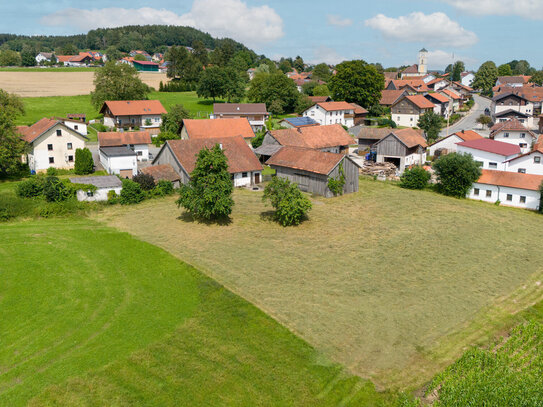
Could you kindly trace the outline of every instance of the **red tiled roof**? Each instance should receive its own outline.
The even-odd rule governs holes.
[[[534,133],[525,127],[520,121],[515,118],[510,119],[505,122],[500,122],[495,124],[491,129],[491,134],[490,132],[491,137],[503,131],[516,131],[525,132],[530,134],[534,137],[537,137]]]
[[[279,130],[273,130],[269,132],[276,141],[283,146],[289,146],[308,147],[305,142],[302,138],[300,133],[295,129],[281,129]]]
[[[161,180],[165,180],[173,182],[180,180],[180,176],[173,168],[170,164],[163,164],[159,165],[154,165],[143,168],[141,170],[142,173],[147,174],[153,176],[156,183]]]
[[[354,110],[354,106],[349,103],[342,101],[338,102],[331,102],[317,103],[317,105],[327,111],[331,111],[350,110]]]
[[[406,128],[399,130],[393,130],[393,134],[399,139],[409,148],[415,147],[415,146],[419,145],[424,148],[428,146],[426,140],[422,135],[422,130],[416,130],[412,128]]]
[[[395,88],[399,90],[405,87],[410,87],[414,89],[415,91],[420,92],[426,92],[429,90],[427,85],[422,79],[410,80],[401,79],[397,80],[393,80],[391,81],[394,85]]]
[[[290,146],[282,148],[269,159],[265,163],[271,166],[276,166],[301,170],[318,174],[328,175],[346,156],[342,154],[330,153],[312,149]]]
[[[231,137],[209,138],[195,138],[187,140],[168,140],[167,143],[176,157],[183,167],[189,174],[194,170],[198,153],[204,148],[212,149],[217,144],[221,145],[225,155],[228,160],[228,170],[231,174],[235,173],[262,170],[262,166],[254,153],[241,136],[235,136]]]
[[[461,99],[461,96],[458,95],[452,91],[448,89],[445,89],[440,92],[443,93],[444,93],[450,97],[455,100],[457,100]]]
[[[462,83],[457,81],[452,83],[456,84],[455,85],[467,91],[473,91],[473,88],[470,87],[462,84]]]
[[[432,110],[435,106],[435,105],[422,95],[408,95],[410,96],[406,96],[406,98],[418,107],[422,109],[427,109],[432,108]]]
[[[520,146],[498,141],[490,139],[483,138],[479,139],[465,141],[457,144],[459,146],[487,152],[499,155],[506,156],[510,156],[521,153]]]
[[[187,132],[189,138],[219,138],[241,136],[247,139],[255,137],[255,135],[251,127],[247,118],[237,118],[233,119],[206,119],[202,120],[190,119],[186,119],[183,121],[183,125]]]
[[[155,62],[149,61],[141,61],[133,59],[132,63],[141,65],[154,66],[159,66],[159,64]]]
[[[18,129],[19,133],[26,142],[31,143],[35,140],[45,132],[60,122],[56,121],[58,120],[54,120],[47,118],[43,118],[31,126],[27,127],[20,126]]]
[[[499,78],[498,76],[498,80],[501,84],[520,83],[527,83],[531,78],[531,76],[500,76]]]
[[[134,100],[130,101],[105,101],[100,111],[102,113],[108,108],[114,116],[130,116],[153,115],[157,115],[166,114],[167,112],[159,100]]]
[[[283,146],[291,146],[318,149],[340,146],[347,146],[354,143],[354,139],[347,133],[341,125],[337,124],[332,125],[312,126],[295,129],[286,129],[271,131],[270,134],[274,138]]]
[[[408,74],[419,73],[418,69],[418,65],[416,64],[414,64],[406,68],[402,71],[402,74]]]
[[[535,87],[534,84],[524,85],[521,87],[513,87],[505,85],[499,86],[494,88],[495,97],[503,93],[507,94],[508,93],[518,94],[527,100],[533,103],[538,103],[543,101],[543,87],[536,86]]]
[[[529,190],[538,191],[543,181],[543,175],[527,174],[493,170],[482,170],[482,174],[477,183],[489,185],[496,185],[506,187]]]
[[[311,102],[316,104],[318,103],[322,103],[327,102],[330,97],[328,96],[310,96],[308,97]]]
[[[368,112],[366,109],[359,105],[354,103],[351,103],[351,104],[354,108],[354,113],[357,115],[367,114]]]
[[[439,93],[429,93],[429,94],[425,96],[429,96],[435,99],[441,103],[449,103],[449,99],[445,96]]]
[[[428,82],[427,85],[429,86],[433,85],[442,81],[444,81],[449,82],[445,79],[440,77],[441,78],[436,78]]]
[[[121,146],[126,145],[147,144],[151,144],[151,137],[149,131],[139,131],[135,132],[98,132],[98,142],[100,147]]]
[[[266,115],[268,114],[267,109],[265,103],[214,103],[213,108],[214,114],[232,114],[236,115],[243,114],[259,114]]]
[[[472,130],[463,130],[455,133],[453,134],[457,136],[460,138],[465,141],[472,140],[482,139],[484,137]]]
[[[405,92],[406,91],[402,89],[396,90],[388,90],[386,89],[381,91],[381,99],[379,104],[381,105],[385,105],[386,106],[394,104]]]

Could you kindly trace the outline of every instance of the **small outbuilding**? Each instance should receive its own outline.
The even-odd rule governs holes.
[[[173,187],[176,189],[180,187],[180,181],[181,177],[174,169],[171,164],[161,164],[157,165],[154,165],[142,168],[140,172],[144,174],[151,175],[154,179],[156,184],[159,181],[164,180],[172,182]]]
[[[93,188],[86,189],[82,188],[77,191],[77,197],[78,201],[107,201],[109,191],[113,190],[116,194],[120,194],[122,187],[122,182],[117,176],[110,175],[106,176],[75,177],[69,179],[71,183],[85,185],[93,186]]]
[[[99,152],[100,162],[104,168],[109,174],[118,175],[122,178],[128,178],[130,179],[137,174],[137,155],[135,151],[125,146],[119,147],[100,147]]]

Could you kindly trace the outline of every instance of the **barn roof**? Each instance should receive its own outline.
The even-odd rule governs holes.
[[[106,106],[114,116],[129,116],[152,115],[157,115],[166,114],[167,112],[159,100],[134,100],[130,101],[105,101],[99,113],[104,113]]]
[[[345,158],[345,155],[333,153],[324,152],[317,150],[300,147],[287,146],[282,148],[275,154],[265,163],[271,166],[276,166],[301,170],[318,174],[327,175]]]
[[[158,165],[154,165],[142,168],[141,173],[147,174],[153,176],[155,181],[165,180],[173,182],[180,180],[180,176],[173,168],[170,164],[160,164]]]
[[[139,131],[137,132],[98,132],[98,140],[99,146],[103,147],[114,146],[132,145],[141,144],[151,144],[151,137],[149,131]]]
[[[189,139],[198,138],[220,138],[241,136],[246,139],[256,137],[247,118],[233,118],[231,119],[206,119],[202,120],[192,119],[186,119],[183,121],[183,125],[188,135]]]

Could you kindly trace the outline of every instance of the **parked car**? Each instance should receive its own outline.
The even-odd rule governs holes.
[[[484,114],[488,116],[490,116],[490,110],[491,109],[487,108],[484,110]]]

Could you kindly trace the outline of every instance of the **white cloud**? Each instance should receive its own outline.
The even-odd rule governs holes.
[[[382,14],[376,16],[365,21],[365,25],[379,31],[386,39],[403,42],[416,42],[424,44],[439,46],[440,45],[448,45],[454,47],[468,47],[475,44],[478,40],[476,34],[467,30],[461,26],[455,21],[451,20],[446,14],[439,12],[427,15],[421,12],[414,12],[406,16],[401,16],[397,18],[388,17]]]
[[[329,64],[334,65],[338,64],[346,60],[346,58],[339,54],[335,49],[325,46],[320,46],[313,50],[313,58],[307,62],[312,64],[325,63]]]
[[[145,7],[137,9],[115,8],[107,8],[86,10],[73,8],[64,9],[43,17],[42,24],[53,26],[70,26],[85,31],[95,28],[119,27],[127,24],[134,25],[157,24],[190,26],[208,32],[212,35],[219,37],[229,37],[239,41],[250,47],[256,46],[277,40],[284,36],[282,19],[273,9],[266,5],[255,7],[250,7],[244,2],[240,0],[194,0],[191,10],[187,14],[180,15],[168,10]]]
[[[470,66],[476,63],[477,61],[470,57],[459,55],[454,54],[443,50],[430,50],[428,53],[428,66],[432,69],[445,69],[447,65],[451,64],[456,61],[463,61],[466,66]]]
[[[509,16],[514,15],[523,17],[528,19],[541,20],[543,19],[543,1],[539,0],[443,0],[447,3],[455,7],[459,10],[468,14],[475,15],[502,15]]]
[[[337,15],[327,15],[327,23],[332,26],[341,27],[345,27],[350,26],[353,24],[353,20],[348,18],[343,18]]]

